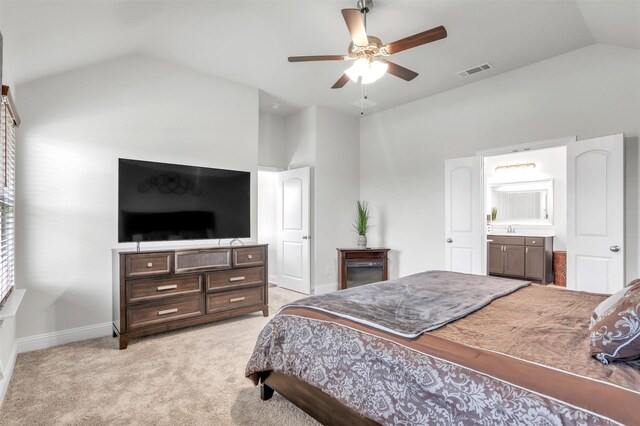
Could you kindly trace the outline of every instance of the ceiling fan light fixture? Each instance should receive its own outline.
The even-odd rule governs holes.
[[[388,64],[376,60],[369,62],[369,60],[365,58],[358,58],[350,68],[345,71],[345,73],[352,81],[357,83],[359,78],[362,78],[362,84],[368,84],[373,83],[379,79],[387,72]]]
[[[388,64],[378,61],[372,61],[370,65],[369,70],[362,77],[362,84],[369,84],[374,82],[378,80],[386,74],[388,68]]]
[[[357,83],[359,78],[363,76],[364,74],[368,72],[369,68],[369,61],[365,58],[358,58],[353,64],[353,65],[346,70],[345,73],[352,81]]]

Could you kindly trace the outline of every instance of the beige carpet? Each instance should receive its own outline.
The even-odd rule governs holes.
[[[71,424],[75,425],[134,424],[175,425],[318,425],[315,421],[292,404],[276,394],[271,400],[263,402],[259,397],[259,389],[244,377],[244,369],[259,333],[268,320],[260,312],[240,318],[132,340],[126,350],[118,351],[116,339],[110,337],[88,340],[19,355],[5,401],[0,411],[0,425]],[[274,314],[279,306],[299,298],[300,294],[277,288],[270,288],[270,313]]]

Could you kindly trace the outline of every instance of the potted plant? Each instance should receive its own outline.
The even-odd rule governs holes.
[[[357,214],[356,221],[353,225],[354,229],[358,234],[358,241],[357,239],[358,248],[366,248],[367,242],[366,234],[369,228],[369,208],[367,202],[358,200],[356,203],[357,209]]]
[[[492,221],[496,221],[498,211],[499,210],[495,207],[492,208],[491,219]]]

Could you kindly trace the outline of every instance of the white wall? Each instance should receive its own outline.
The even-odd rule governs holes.
[[[566,250],[567,226],[567,196],[566,147],[551,148],[499,155],[485,158],[484,169],[488,183],[517,182],[522,182],[547,179],[553,179],[553,226],[555,230],[555,236],[553,240],[553,250]],[[503,165],[525,163],[530,162],[537,164],[535,169],[522,169],[511,171],[494,171],[497,166]],[[491,213],[491,206],[485,203],[485,215]],[[485,191],[486,196],[490,194],[489,187]]]
[[[288,170],[307,166],[312,168],[311,177],[311,286],[312,292],[325,292],[337,289],[337,255],[336,248],[344,246],[355,246],[355,235],[351,230],[355,202],[359,195],[359,136],[358,119],[321,106],[313,106],[286,118],[285,124],[287,143]]]
[[[117,247],[117,161],[118,157],[252,171],[251,203],[252,207],[251,235],[256,238],[258,138],[258,90],[233,83],[136,54],[49,77],[20,86],[18,103],[23,124],[19,132],[17,154],[17,205],[16,280],[27,292],[18,317],[18,337],[25,337],[111,321],[111,248]]]
[[[288,163],[286,136],[285,117],[260,111],[259,116],[259,147],[258,162],[259,166],[275,168],[285,170]]]
[[[287,169],[303,167],[314,167],[316,159],[317,121],[317,106],[312,106],[290,116],[286,117],[285,127],[285,131],[287,151]]]
[[[360,140],[361,198],[370,201],[373,215],[379,224],[370,231],[370,244],[394,248],[390,269],[392,276],[401,276],[425,270],[444,268],[444,159],[474,155],[479,150],[575,135],[582,139],[624,132],[627,155],[626,259],[628,279],[639,276],[638,261],[640,250],[639,222],[640,215],[638,167],[639,161],[638,139],[640,132],[640,51],[604,45],[592,45],[525,67],[408,104],[366,117],[360,122]],[[410,84],[427,84],[425,75]]]
[[[16,336],[16,331],[17,325],[15,317],[6,319],[0,328],[0,405],[1,405],[9,385],[17,353]]]
[[[259,243],[265,244],[269,244],[268,253],[268,278],[270,282],[277,283],[277,193],[278,187],[277,183],[278,177],[277,172],[265,171],[258,171],[258,188],[257,193],[258,197],[257,218],[257,239]]]
[[[317,107],[317,132],[315,178],[315,292],[323,292],[337,290],[337,247],[355,247],[357,236],[352,227],[355,217],[355,204],[359,196],[359,119],[345,115],[324,107]]]

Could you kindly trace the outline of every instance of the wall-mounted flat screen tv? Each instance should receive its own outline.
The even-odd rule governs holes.
[[[119,159],[119,201],[118,238],[119,242],[163,241],[178,240],[235,238],[250,238],[250,172],[199,167],[124,159]]]

